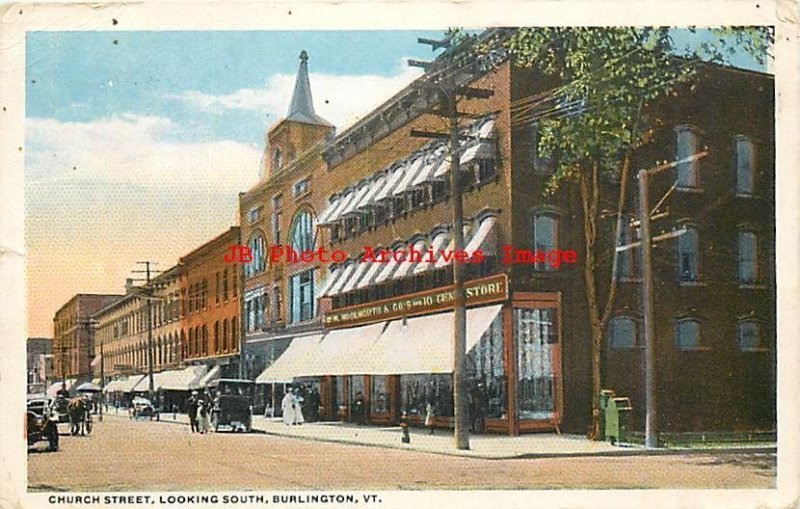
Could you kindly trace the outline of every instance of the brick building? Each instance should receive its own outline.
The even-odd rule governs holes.
[[[30,390],[32,384],[36,384],[38,389],[53,377],[53,369],[52,346],[53,340],[50,338],[36,338],[28,338],[26,343],[27,357],[27,382],[29,386],[29,393],[38,392],[44,392],[39,390],[33,391]]]
[[[444,144],[411,136],[411,130],[440,130],[442,120],[428,112],[437,99],[413,83],[335,138],[326,140],[332,128],[314,116],[293,127],[315,133],[309,146],[268,135],[264,180],[241,196],[242,234],[257,256],[245,270],[246,359],[249,376],[266,366],[257,380],[273,387],[294,381],[319,389],[321,414],[324,419],[351,418],[353,400],[361,393],[371,422],[394,423],[402,410],[419,420],[428,401],[436,405],[438,424],[449,425],[452,414],[452,311],[448,310],[452,263],[441,255],[421,261],[391,259],[385,263],[362,263],[364,248],[447,250],[451,240],[450,158]],[[773,77],[763,74],[705,64],[690,85],[648,107],[663,125],[649,146],[637,153],[634,167],[648,167],[661,160],[678,160],[706,146],[709,154],[701,162],[680,165],[652,187],[656,197],[676,186],[666,201],[670,219],[656,228],[679,228],[685,233],[655,248],[657,368],[661,429],[675,431],[725,429],[775,429],[774,132]],[[458,76],[464,84],[494,91],[489,99],[460,101],[459,110],[470,114],[463,124],[459,157],[464,185],[465,251],[482,250],[482,261],[465,265],[468,293],[468,375],[471,391],[483,399],[487,430],[513,434],[555,428],[581,433],[587,430],[591,413],[590,335],[584,288],[582,202],[573,188],[546,197],[542,190],[555,165],[536,156],[537,124],[514,120],[513,106],[552,87],[533,70],[516,68],[507,61],[491,68],[469,67]],[[632,398],[634,425],[643,429],[644,395],[638,251],[630,251],[619,260],[620,290],[604,340],[601,369],[605,386]],[[555,269],[546,263],[503,264],[504,246],[533,250],[563,249],[577,252],[577,263]],[[271,248],[341,251],[344,259],[333,262],[268,260]],[[307,64],[302,55],[298,83],[307,83]],[[309,91],[305,101],[292,100],[314,113]],[[611,265],[607,255],[597,268],[599,274]],[[626,229],[626,237],[633,242],[636,232]],[[633,192],[628,210],[636,210]]]
[[[99,309],[121,298],[120,295],[84,294],[77,294],[61,307],[56,313],[53,320],[54,330],[53,343],[54,367],[54,376],[58,379],[82,379],[91,378],[92,371],[90,365],[93,359],[94,350],[90,328],[90,317]]]
[[[230,229],[181,258],[179,262],[180,312],[180,343],[182,347],[182,358],[185,364],[201,364],[210,368],[214,372],[210,376],[239,377],[240,321],[240,269],[238,263],[227,263],[224,259],[231,247],[240,245],[240,227],[231,227]]]

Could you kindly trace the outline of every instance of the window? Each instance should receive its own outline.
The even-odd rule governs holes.
[[[737,342],[740,350],[744,351],[757,349],[761,347],[760,340],[760,331],[759,322],[752,320],[742,320],[737,323]]]
[[[699,281],[699,257],[698,234],[696,229],[692,226],[684,226],[685,232],[678,237],[678,260],[679,282],[694,282]]]
[[[206,325],[202,325],[202,343],[203,355],[208,355],[208,348],[209,344],[208,337],[208,329]]]
[[[252,260],[246,264],[244,269],[245,277],[248,278],[252,277],[264,271],[265,267],[265,250],[264,239],[260,234],[256,234],[250,238],[248,245],[252,256]]]
[[[517,349],[517,400],[519,419],[546,419],[551,418],[555,409],[555,381],[553,344],[558,343],[557,328],[554,309],[537,309],[517,308],[513,310],[514,316],[514,333]]]
[[[737,252],[737,278],[740,285],[752,285],[758,283],[759,278],[758,261],[758,238],[755,233],[748,231],[741,231],[738,233]]]
[[[208,283],[207,279],[203,279],[202,286],[202,292],[201,297],[202,307],[203,309],[207,309],[208,305]]]
[[[611,348],[628,348],[637,346],[638,342],[638,329],[637,322],[632,318],[624,316],[620,316],[610,319],[608,327],[608,342]]]
[[[238,267],[237,265],[233,265],[232,272],[232,294],[234,298],[236,298],[238,294]]]
[[[675,346],[680,349],[693,349],[698,347],[700,343],[700,322],[694,319],[681,319],[676,322],[675,333]]]
[[[388,386],[388,376],[374,375],[371,379],[371,392],[369,400],[370,406],[370,410],[372,414],[387,414],[390,410],[390,396]]]
[[[281,296],[280,287],[276,285],[272,289],[272,308],[271,319],[273,323],[279,321],[281,318],[282,311],[281,306]]]
[[[214,321],[213,338],[213,352],[218,353],[220,349],[219,334],[220,330],[218,321]]]
[[[227,319],[226,318],[223,322],[222,333],[222,350],[224,351],[228,351],[228,345],[229,323]]]
[[[215,301],[218,305],[220,301],[220,292],[221,288],[220,277],[220,273],[216,271],[215,276]]]
[[[223,301],[227,302],[229,297],[229,276],[228,269],[225,269],[223,273],[222,282],[223,282],[222,287],[222,297]]]
[[[676,160],[684,159],[696,154],[699,150],[699,142],[697,133],[687,126],[681,126],[676,129],[677,145]],[[677,188],[682,189],[697,189],[700,187],[699,182],[699,160],[696,159],[691,161],[681,163],[677,165]]]
[[[303,178],[295,183],[292,188],[292,195],[296,198],[305,195],[308,191],[308,178]]]
[[[493,179],[496,175],[496,164],[494,158],[482,158],[478,159],[477,174],[478,178],[478,182],[485,182]]]
[[[426,406],[429,402],[433,407],[435,416],[442,417],[448,417],[453,415],[453,407],[452,374],[414,374],[408,375],[404,374],[400,376],[402,407],[410,416],[415,415],[424,418],[426,414]]]
[[[272,240],[273,244],[281,244],[281,228],[282,216],[281,207],[282,195],[278,194],[273,196],[271,200],[272,202]]]
[[[272,159],[272,165],[273,171],[278,170],[281,166],[283,161],[282,160],[282,156],[281,151],[279,148],[275,148],[273,152]]]
[[[247,213],[247,219],[249,224],[252,224],[256,222],[260,219],[261,207],[252,207]]]
[[[499,313],[495,318],[473,349],[467,353],[467,370],[470,375],[470,393],[484,392],[485,400],[489,406],[483,410],[487,418],[500,418],[505,413],[506,387],[504,372],[503,349],[503,328],[502,313]]]
[[[735,138],[735,147],[736,151],[735,155],[736,167],[736,194],[742,196],[748,196],[754,194],[754,151],[753,142],[745,136],[740,135]]]
[[[291,248],[298,252],[310,250],[314,249],[313,226],[313,220],[310,212],[306,211],[300,211],[294,217],[290,231],[290,240]]]
[[[312,269],[290,277],[289,282],[290,295],[289,318],[290,323],[295,323],[310,320],[315,316],[315,307],[316,301],[314,297],[314,270]]]
[[[533,225],[533,230],[534,250],[536,250],[544,252],[558,248],[558,235],[559,219],[557,215],[549,213],[538,213],[534,216]],[[551,266],[546,263],[537,263],[535,269],[541,271],[555,270]]]
[[[236,350],[238,347],[238,337],[237,318],[233,317],[231,320],[231,350]]]

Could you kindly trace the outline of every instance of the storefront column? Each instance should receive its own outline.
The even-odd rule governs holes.
[[[504,364],[507,381],[507,399],[506,403],[508,422],[508,435],[514,436],[519,434],[519,423],[517,417],[516,395],[517,391],[516,384],[516,374],[517,370],[516,355],[516,344],[514,336],[513,317],[513,307],[512,303],[507,303],[501,311],[503,318],[504,349],[505,353]]]

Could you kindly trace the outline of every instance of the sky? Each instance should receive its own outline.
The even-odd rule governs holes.
[[[287,114],[301,49],[309,53],[310,80],[316,112],[342,130],[411,82],[421,71],[406,65],[407,58],[431,59],[430,47],[417,44],[417,37],[440,38],[442,31],[314,31],[28,32],[26,42],[26,114],[25,173],[28,336],[52,337],[52,317],[76,293],[124,293],[125,277],[131,277],[137,261],[153,260],[163,271],[176,263],[178,258],[238,223],[238,194],[257,183],[266,130]]]

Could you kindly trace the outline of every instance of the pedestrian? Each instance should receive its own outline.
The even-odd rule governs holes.
[[[434,425],[435,409],[432,401],[426,401],[426,409],[425,426],[429,428],[429,434],[432,435],[434,434]]]
[[[198,404],[197,391],[192,391],[191,395],[187,401],[187,413],[189,418],[191,430],[192,433],[199,431],[197,418]]]
[[[288,426],[294,424],[295,414],[295,408],[294,396],[290,388],[286,393],[283,398],[281,403],[282,415],[283,422]]]
[[[356,421],[358,425],[363,425],[365,421],[365,408],[366,404],[364,396],[362,392],[358,391],[355,397],[353,405],[354,409],[354,416]]]
[[[309,422],[315,422],[319,420],[319,414],[320,396],[318,391],[316,387],[313,387],[310,392],[308,398],[308,418]]]
[[[210,425],[208,417],[209,408],[210,404],[203,400],[199,400],[198,405],[197,416],[199,427],[199,432],[204,435],[210,429]]]
[[[302,409],[305,399],[301,393],[299,388],[295,388],[293,396],[294,402],[294,420],[292,424],[301,425],[305,422]]]

